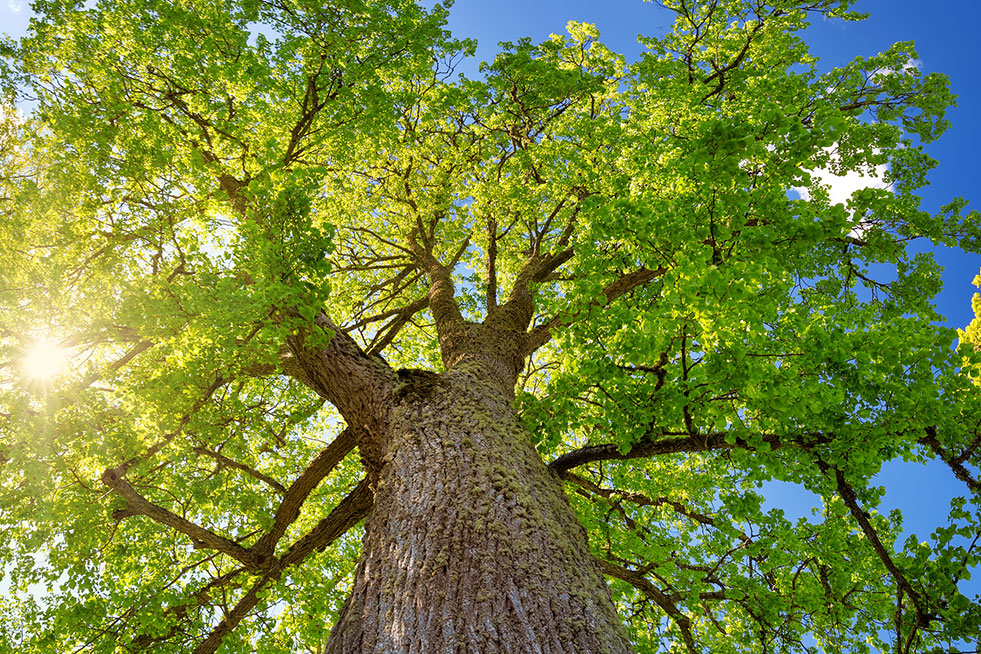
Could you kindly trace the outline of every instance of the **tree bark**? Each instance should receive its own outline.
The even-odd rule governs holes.
[[[512,406],[511,391],[477,362],[468,362],[443,373],[404,372],[395,391],[385,451],[374,487],[374,508],[367,521],[362,554],[351,595],[339,616],[326,650],[332,654],[371,652],[410,654],[571,653],[625,653],[630,649],[603,577],[589,553],[585,533],[569,505],[557,476],[542,463]]]

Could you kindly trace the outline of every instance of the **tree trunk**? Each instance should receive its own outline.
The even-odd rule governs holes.
[[[583,528],[579,525],[558,481],[541,462],[511,404],[511,389],[478,372],[479,367],[462,365],[444,374],[413,373],[397,388],[384,456],[374,475],[375,505],[367,523],[362,554],[351,595],[339,617],[326,650],[332,654],[371,652],[408,654],[573,653],[623,653],[630,649],[604,580],[590,556]]]

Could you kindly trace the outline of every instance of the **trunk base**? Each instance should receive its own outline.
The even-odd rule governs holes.
[[[377,478],[374,508],[366,526],[365,544],[352,591],[328,643],[328,653],[395,652],[406,654],[512,652],[516,654],[626,653],[630,650],[604,580],[589,554],[585,535],[565,497],[560,483],[543,465],[509,402],[494,385],[483,383],[473,373],[458,368],[424,383],[401,388],[385,457]]]

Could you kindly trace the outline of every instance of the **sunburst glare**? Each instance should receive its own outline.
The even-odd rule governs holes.
[[[23,361],[23,369],[26,376],[30,379],[38,381],[50,380],[59,374],[63,369],[67,359],[67,353],[65,349],[55,342],[41,339],[36,341],[27,351]]]

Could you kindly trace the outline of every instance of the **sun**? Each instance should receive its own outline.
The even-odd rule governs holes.
[[[58,344],[52,341],[44,340],[37,340],[27,351],[22,364],[26,375],[30,380],[43,381],[52,379],[60,373],[67,361],[67,352]]]

